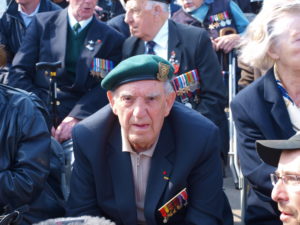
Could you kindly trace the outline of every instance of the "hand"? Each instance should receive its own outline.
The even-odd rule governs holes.
[[[211,39],[212,46],[215,51],[217,51],[217,45],[216,41],[212,38]]]
[[[221,36],[215,39],[214,40],[216,46],[215,49],[216,51],[221,50],[225,51],[223,52],[225,53],[229,53],[232,49],[236,47],[240,40],[240,38],[239,34],[231,34],[227,35]]]
[[[79,121],[78,119],[71,117],[66,117],[57,128],[56,131],[52,126],[51,132],[54,137],[57,141],[61,143],[71,138],[71,133],[73,126],[77,124]]]
[[[94,14],[96,17],[100,17],[99,16],[103,10],[103,8],[97,5],[96,5],[94,9]]]

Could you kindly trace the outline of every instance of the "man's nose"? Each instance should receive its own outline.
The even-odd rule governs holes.
[[[145,116],[147,112],[147,106],[144,102],[143,100],[137,100],[134,106],[133,115],[138,118],[141,118]]]
[[[272,193],[272,199],[277,202],[286,201],[288,200],[288,195],[286,190],[286,186],[283,182],[280,178],[273,188]]]

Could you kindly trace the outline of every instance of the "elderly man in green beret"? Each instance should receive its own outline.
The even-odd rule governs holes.
[[[232,216],[228,202],[222,190],[222,175],[220,153],[220,142],[218,128],[209,120],[192,110],[179,103],[175,103],[175,95],[171,81],[174,71],[172,65],[161,57],[153,55],[138,55],[124,60],[103,79],[102,87],[106,89],[110,104],[76,125],[73,132],[75,160],[71,185],[71,192],[67,207],[68,216],[92,215],[97,216],[103,216],[113,221],[117,224],[131,225],[142,224],[221,224],[232,224]]]

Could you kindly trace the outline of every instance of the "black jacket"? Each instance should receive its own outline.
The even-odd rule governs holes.
[[[5,207],[8,211],[20,208],[24,210],[22,224],[30,224],[52,217],[56,217],[63,216],[64,212],[62,205],[58,197],[61,194],[58,186],[54,193],[54,186],[55,180],[59,175],[55,178],[52,174],[51,169],[57,167],[52,159],[51,140],[48,128],[45,122],[40,102],[35,96],[6,86],[0,85],[0,116],[1,120],[0,125],[0,182],[1,186],[0,191],[0,215]]]
[[[26,31],[26,27],[22,18],[18,10],[18,4],[14,1],[16,0],[12,0],[7,9],[3,15],[0,20],[0,43],[6,46],[6,50],[9,52],[10,56],[8,63],[11,63],[12,59],[18,50],[22,41],[22,40],[25,35]],[[40,7],[38,12],[43,12],[57,10],[61,9],[59,6],[53,3],[49,0],[41,0],[40,3]]]

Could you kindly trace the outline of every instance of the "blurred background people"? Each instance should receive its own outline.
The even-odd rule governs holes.
[[[94,10],[98,0],[69,0],[69,6],[63,10],[39,14],[34,18],[19,50],[15,57],[7,79],[9,85],[29,91],[33,92],[40,97],[52,115],[52,134],[59,142],[63,142],[71,138],[71,131],[73,126],[80,120],[90,115],[103,106],[107,104],[107,98],[104,91],[99,85],[102,79],[109,70],[121,60],[121,52],[124,39],[122,35],[99,20],[94,15]],[[35,64],[42,61],[45,62],[62,62],[62,66],[57,71],[56,82],[57,98],[54,102],[51,96],[49,79],[42,70],[36,71]],[[55,103],[56,111],[52,108]]]
[[[265,0],[261,11],[250,24],[242,40],[240,57],[242,61],[251,66],[263,70],[267,70],[267,73],[244,89],[238,93],[233,100],[231,105],[233,116],[237,131],[238,153],[243,174],[248,181],[250,185],[245,216],[245,224],[249,225],[251,224],[278,225],[282,224],[279,218],[279,212],[275,203],[271,198],[272,185],[268,175],[277,169],[261,161],[255,149],[255,141],[259,139],[287,139],[300,130],[300,75],[300,66],[299,62],[300,52],[300,0]]]
[[[214,49],[217,51],[221,50],[225,53],[229,52],[239,43],[240,35],[243,31],[244,32],[248,24],[248,21],[242,11],[234,1],[228,0],[178,0],[178,2],[182,8],[175,13],[172,17],[173,20],[180,23],[188,24],[196,26],[205,28],[209,33],[211,38]]]
[[[37,13],[56,10],[62,9],[59,6],[53,3],[49,0],[11,0],[11,1],[3,15],[0,20],[0,44],[4,45],[8,55],[8,61],[7,59],[8,66],[10,66],[14,57],[18,50],[26,33],[26,31],[31,22],[33,18]]]

